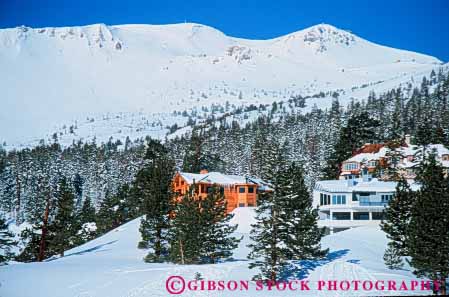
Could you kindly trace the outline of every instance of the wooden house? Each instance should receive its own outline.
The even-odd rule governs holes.
[[[252,207],[256,206],[258,193],[269,189],[261,180],[244,176],[232,175],[227,175],[217,172],[208,172],[207,170],[203,170],[199,173],[177,172],[173,180],[173,187],[175,192],[179,195],[184,195],[194,183],[195,185],[195,195],[200,199],[205,198],[210,188],[214,185],[218,186],[226,198],[227,204],[227,212],[230,212],[238,207]]]

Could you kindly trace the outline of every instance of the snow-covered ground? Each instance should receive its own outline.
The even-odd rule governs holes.
[[[196,272],[200,272],[205,280],[250,280],[254,272],[248,269],[247,253],[248,233],[251,229],[250,224],[254,222],[253,208],[237,208],[233,222],[239,222],[238,235],[243,235],[244,239],[234,254],[235,260],[213,265],[197,265],[149,264],[142,261],[145,251],[136,248],[140,235],[138,229],[140,218],[132,221],[114,230],[99,238],[67,252],[65,257],[41,263],[14,263],[0,268],[0,297],[24,297],[28,296],[43,297],[138,297],[169,296],[166,290],[166,280],[171,276],[182,276],[187,281],[193,279]],[[409,270],[389,270],[383,263],[382,257],[386,244],[385,234],[376,227],[360,227],[327,236],[323,240],[323,246],[331,248],[329,255],[325,260],[302,262],[302,268],[291,273],[298,279],[307,278],[310,282],[310,288],[315,288],[318,280],[359,280],[410,281],[415,279]],[[418,291],[376,291],[366,292],[362,290],[345,292],[339,291],[307,291],[301,292],[255,291],[255,283],[250,283],[249,291],[222,292],[186,291],[180,296],[301,296],[402,295],[411,295],[421,293]]]
[[[103,24],[75,27],[53,28],[34,28],[22,27],[0,30],[0,91],[2,107],[0,111],[0,143],[19,144],[35,139],[45,138],[46,132],[51,134],[64,124],[70,125],[76,120],[80,123],[96,114],[132,113],[136,115],[130,131],[122,125],[112,125],[108,131],[114,134],[140,134],[139,112],[149,114],[149,123],[174,111],[183,111],[191,108],[229,103],[239,105],[258,104],[270,104],[274,101],[287,100],[293,95],[312,95],[322,92],[345,90],[342,99],[365,98],[371,90],[384,91],[413,80],[418,82],[423,74],[428,75],[432,69],[437,69],[443,63],[436,58],[421,54],[374,44],[347,31],[324,24],[318,25],[270,40],[250,40],[231,37],[213,28],[198,24],[187,23],[170,25],[131,25],[107,26]],[[158,137],[165,130],[146,124],[146,133]],[[79,130],[80,137],[86,137],[96,133]],[[122,123],[127,124],[134,120],[124,115]],[[96,127],[101,137],[104,131],[102,123]],[[323,100],[323,105],[330,104],[330,100]]]

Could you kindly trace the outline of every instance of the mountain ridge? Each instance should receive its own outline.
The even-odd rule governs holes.
[[[0,126],[10,129],[0,128],[1,142],[17,143],[27,139],[40,137],[51,130],[54,125],[89,116],[93,113],[129,112],[166,113],[198,107],[229,103],[238,105],[267,104],[299,94],[308,95],[340,89],[349,91],[357,86],[377,84],[358,94],[351,94],[347,96],[361,99],[373,90],[380,91],[390,88],[389,82],[405,83],[441,66],[443,62],[431,56],[387,47],[375,44],[348,32],[326,24],[317,25],[275,38],[264,40],[254,40],[231,37],[212,27],[194,23],[181,23],[169,25],[114,25],[96,24],[87,26],[34,28],[20,27],[0,30],[0,65],[4,70],[0,78],[0,86],[4,107],[0,113]]]

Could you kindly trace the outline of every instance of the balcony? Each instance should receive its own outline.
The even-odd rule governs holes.
[[[366,201],[360,201],[359,204],[361,206],[386,206],[388,202],[382,202]]]

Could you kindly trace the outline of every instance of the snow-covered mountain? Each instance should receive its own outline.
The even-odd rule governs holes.
[[[34,28],[22,27],[0,30],[0,101],[0,142],[18,143],[35,138],[44,138],[45,133],[54,132],[56,124],[69,123],[74,119],[84,119],[94,114],[130,112],[140,118],[138,112],[147,114],[154,122],[175,110],[181,111],[195,107],[227,102],[242,105],[266,103],[286,99],[295,94],[308,95],[335,90],[344,90],[347,97],[361,98],[373,89],[383,91],[427,74],[442,64],[438,59],[418,53],[390,48],[372,43],[344,30],[323,24],[269,40],[252,40],[230,37],[213,28],[197,24],[186,23],[170,25],[130,25],[108,26],[101,24],[78,27],[50,28]]]

